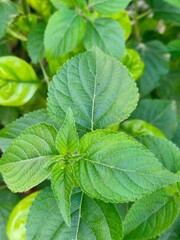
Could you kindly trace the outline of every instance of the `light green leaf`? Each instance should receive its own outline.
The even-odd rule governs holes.
[[[125,39],[127,40],[131,34],[132,30],[132,24],[129,16],[127,11],[123,10],[118,13],[111,15],[110,14],[110,18],[114,19],[119,23],[122,28],[124,32]]]
[[[109,14],[116,13],[123,9],[127,7],[127,5],[133,0],[110,0],[112,1],[106,0],[90,0],[88,1],[89,5],[89,6],[87,7],[92,8],[98,12],[104,14]]]
[[[142,120],[138,119],[134,119],[132,120],[128,120],[124,122],[120,125],[120,129],[122,129],[126,131],[128,133],[136,137],[140,135],[147,135],[158,136],[162,138],[165,138],[165,136],[159,129],[152,125]]]
[[[169,227],[174,221],[177,216],[178,212],[178,205],[175,200],[173,196],[169,194],[165,191],[161,190],[156,192],[137,201],[133,204],[128,213],[125,219],[124,226],[125,237],[122,239],[127,240],[131,239],[136,240],[143,240],[150,239],[159,235]]]
[[[71,51],[79,44],[83,37],[85,32],[85,26],[86,28],[85,20],[79,16],[76,12],[70,9],[64,7],[58,11],[53,14],[49,20],[48,23],[45,33],[45,49],[48,57],[57,57],[60,55],[62,55]]]
[[[66,225],[61,215],[56,202],[53,195],[52,191],[49,189],[45,189],[39,194],[33,203],[31,208],[27,222],[26,228],[27,240],[42,240],[46,239],[71,240],[85,240],[88,236],[88,240],[122,240],[122,223],[118,213],[116,209],[113,204],[107,204],[88,197],[84,195],[79,192],[73,193],[71,200],[71,228]]]
[[[64,3],[66,5],[69,7],[73,7],[74,6],[74,2],[71,0],[50,0],[54,6],[58,9],[60,9]]]
[[[0,105],[9,106],[19,106],[24,104],[30,100],[39,86],[39,81],[33,69],[28,63],[21,59],[13,56],[8,56],[4,57],[1,57],[0,60]]]
[[[5,1],[0,1],[0,39],[3,38],[6,33],[6,29],[8,26],[18,14],[18,6],[14,3],[11,1],[7,0]]]
[[[177,121],[176,106],[174,101],[155,99],[145,99],[140,101],[135,111],[132,113],[131,117],[137,119],[141,119],[155,126],[161,130],[168,138],[171,138],[176,129],[177,125]]]
[[[145,66],[143,74],[139,80],[138,82],[138,86],[140,90],[141,95],[144,96],[148,94],[154,89],[158,86],[161,75],[162,76],[167,74],[169,70],[169,56],[167,53],[168,51],[166,47],[159,41],[151,41],[144,44],[140,44],[137,48],[137,49],[140,54]]]
[[[132,49],[126,49],[125,53],[124,54],[122,59],[122,63],[128,68],[131,74],[134,79],[135,80],[139,79],[143,73],[144,69],[144,64],[141,59],[141,58],[138,53],[138,52]]]
[[[68,223],[69,227],[71,223],[70,214],[70,200],[73,187],[74,184],[71,170],[71,166],[62,162],[56,164],[52,172],[51,184],[53,191],[54,195],[63,218],[67,225]]]
[[[93,47],[93,46],[97,46],[103,51],[111,56],[115,57],[119,59],[121,58],[124,52],[125,48],[124,32],[117,22],[115,20],[107,18],[99,18],[92,22],[88,22],[87,27],[86,33],[83,41],[86,48],[87,49],[89,49]]]
[[[106,202],[124,202],[133,201],[162,187],[162,186],[170,184],[179,180],[179,177],[164,169],[152,153],[149,151],[142,145],[127,135],[109,130],[97,130],[93,132],[86,134],[81,140],[79,149],[79,153],[84,155],[82,159],[73,164],[73,170],[75,178],[82,190],[91,197],[100,199]]]
[[[19,136],[25,129],[38,123],[44,122],[47,123],[51,124],[58,128],[58,125],[50,118],[45,109],[40,109],[42,110],[39,110],[25,114],[24,116],[11,123],[4,128],[0,130],[0,149],[3,151],[5,151],[10,144],[11,144],[13,140]]]
[[[77,151],[79,144],[79,138],[76,129],[73,113],[71,109],[68,109],[66,116],[66,118],[57,135],[56,140],[56,148],[59,152],[60,153],[64,155],[69,154],[71,154]]]
[[[43,168],[43,167],[47,160],[51,158],[57,157],[58,153],[55,147],[55,140],[57,132],[53,126],[44,123],[40,123],[29,128],[24,131],[9,147],[4,154],[0,162],[0,170],[7,185],[12,191],[17,192],[21,192],[26,191],[44,181],[48,176],[51,173]]]
[[[177,173],[180,169],[180,149],[175,146],[172,142],[162,138],[153,136],[142,136],[140,139],[143,144],[151,151],[152,151],[157,158],[162,164],[162,165],[170,171]]]
[[[45,54],[44,45],[43,40],[44,42],[44,35],[45,27],[46,27],[45,23],[41,22],[42,23],[39,23],[32,28],[28,36],[27,47],[28,53],[33,63],[37,63],[41,60],[42,60]]]
[[[133,80],[130,76],[126,68],[117,60],[106,55],[98,49],[95,48],[82,54],[80,54],[69,61],[65,64],[53,79],[50,84],[48,96],[48,109],[49,113],[57,122],[61,124],[65,118],[65,114],[68,108],[71,107],[79,132],[83,133],[98,128],[106,128],[117,124],[128,117],[135,107],[138,99],[137,89]]]

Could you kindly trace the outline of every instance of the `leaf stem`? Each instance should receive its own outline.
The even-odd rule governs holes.
[[[48,86],[49,82],[49,78],[47,74],[43,65],[42,61],[39,62],[44,78],[44,79]]]
[[[153,12],[151,11],[153,10],[149,9],[148,10],[137,16],[137,18],[138,20],[143,18],[147,16]]]
[[[8,34],[17,39],[23,41],[27,41],[27,38],[23,35],[12,30],[13,29],[8,28],[7,31]]]
[[[27,4],[26,0],[21,0],[22,4],[23,11],[25,15],[28,15],[29,13],[29,8]]]

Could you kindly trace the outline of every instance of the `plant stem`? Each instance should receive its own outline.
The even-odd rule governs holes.
[[[13,37],[22,41],[27,41],[27,38],[23,35],[19,33],[12,30],[13,29],[8,28],[7,31],[7,33]]]
[[[49,78],[44,68],[42,61],[39,62],[44,78],[44,79],[48,86],[49,82]]]
[[[22,7],[25,15],[29,14],[29,8],[27,4],[26,0],[22,0]]]
[[[153,10],[149,9],[148,10],[137,16],[137,18],[138,20],[143,18],[147,16],[153,12],[151,11]]]
[[[135,37],[137,41],[140,41],[140,35],[138,21],[138,0],[134,0],[134,8],[135,12],[134,17],[134,23]]]

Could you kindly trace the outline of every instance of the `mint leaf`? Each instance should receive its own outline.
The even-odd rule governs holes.
[[[137,240],[141,239],[143,240],[150,239],[159,235],[169,227],[174,221],[177,216],[178,212],[178,205],[173,196],[169,194],[164,190],[160,190],[135,202],[130,209],[125,219],[124,224],[124,228],[125,235],[124,240],[132,239]]]
[[[169,141],[166,139],[160,137],[150,136],[142,136],[140,139],[143,144],[152,152],[154,153],[154,154],[157,158],[162,164],[162,165],[170,171],[177,173],[180,169],[180,149],[170,141]]]
[[[82,18],[73,10],[62,7],[61,9],[53,14],[49,20],[48,23],[45,33],[45,47],[46,53],[48,57],[57,57],[60,55],[62,55],[71,51],[79,44],[83,37],[85,32],[85,26],[86,28],[85,20]]]
[[[51,117],[61,125],[64,120],[66,112],[69,107],[72,109],[77,126],[77,128],[81,134],[99,128],[106,128],[117,124],[128,117],[135,107],[138,99],[137,89],[133,79],[131,78],[127,69],[117,60],[108,56],[96,48],[80,54],[70,60],[65,64],[54,78],[50,84],[48,96],[48,111]]]
[[[69,154],[71,154],[77,151],[79,144],[79,140],[78,135],[76,129],[73,113],[71,109],[68,109],[66,116],[66,118],[57,135],[56,140],[56,148],[59,152],[60,153],[64,155]]]
[[[10,144],[11,144],[13,140],[19,136],[25,129],[38,123],[45,122],[53,125],[58,128],[58,125],[50,118],[45,109],[41,109],[41,110],[34,111],[26,114],[20,118],[13,122],[9,124],[4,128],[0,130],[0,149],[3,151],[5,151]]]
[[[82,240],[87,239],[110,240],[108,239],[117,240],[122,240],[122,223],[118,213],[116,209],[113,204],[107,204],[88,197],[80,192],[73,193],[71,200],[71,212],[72,224],[69,228],[65,223],[61,215],[55,199],[51,190],[49,189],[45,189],[40,192],[35,200],[32,205],[30,209],[29,215],[26,226],[26,230],[27,240],[38,239],[38,240],[51,239],[57,239],[62,240],[67,239]]]
[[[33,63],[37,63],[41,60],[42,60],[45,55],[44,44],[44,35],[46,24],[42,22],[40,22],[33,27],[29,33],[28,37],[27,46],[27,50],[30,57]]]
[[[86,33],[83,41],[86,48],[87,49],[89,49],[93,47],[93,46],[97,46],[103,51],[111,56],[115,57],[119,59],[121,58],[124,52],[125,48],[124,32],[123,31],[119,24],[115,20],[106,18],[99,18],[92,22],[88,22],[87,27]]]
[[[89,0],[88,2],[89,4],[89,8],[92,8],[98,12],[104,14],[109,14],[116,13],[123,9],[127,7],[127,5],[132,1],[130,0],[115,0],[111,1],[105,0]]]
[[[57,157],[58,153],[55,147],[55,140],[57,132],[53,126],[44,123],[40,123],[25,130],[9,147],[3,155],[0,164],[0,170],[7,185],[13,192],[21,192],[26,191],[40,183],[46,179],[51,172],[46,170],[42,167],[46,162],[48,160],[52,158]]]
[[[58,205],[59,208],[63,218],[65,220],[66,224],[70,225],[71,224],[70,215],[70,199],[73,187],[74,184],[71,170],[71,166],[68,164],[63,163],[65,162],[59,162],[61,163],[57,163],[53,169],[52,174],[51,183],[54,195],[57,201]]]
[[[152,153],[139,143],[125,134],[107,130],[97,130],[93,132],[86,134],[80,141],[79,153],[84,155],[82,159],[73,164],[73,170],[75,178],[82,190],[84,192],[93,198],[101,199],[106,202],[124,202],[133,201],[166,185],[179,181],[179,177],[164,169]]]

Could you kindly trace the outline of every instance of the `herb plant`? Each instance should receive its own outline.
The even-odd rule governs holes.
[[[2,176],[0,192],[0,217],[2,221],[0,225],[0,238],[12,240],[49,240],[53,239],[82,240],[138,240],[155,239],[164,240],[179,239],[180,165],[178,109],[179,103],[178,73],[179,53],[179,40],[170,40],[177,37],[180,12],[178,1],[159,0],[141,1],[120,0],[108,1],[93,0],[85,1],[53,0],[40,1],[27,0],[22,2],[0,1],[0,13],[4,15],[0,31],[0,37],[3,42],[0,46],[0,101],[1,125],[6,126],[0,130],[0,147],[3,153],[0,162],[0,172]],[[12,211],[13,207],[24,195],[29,195],[19,202]],[[169,9],[177,15],[165,14]],[[15,55],[13,45],[20,51]],[[129,18],[133,18],[133,27]],[[128,11],[124,10],[128,5]]]

